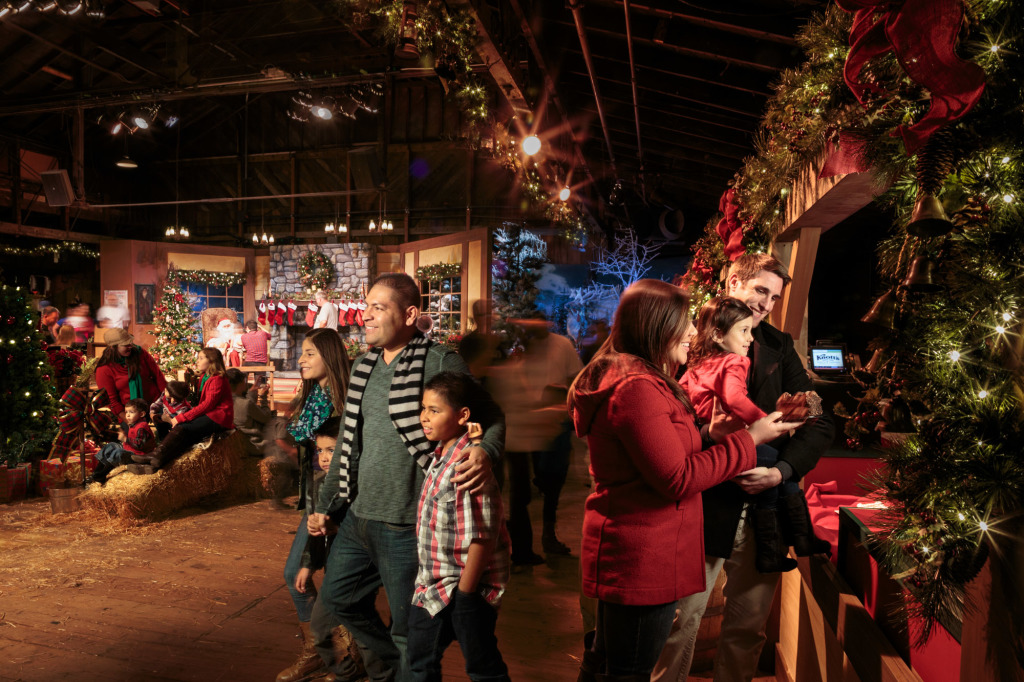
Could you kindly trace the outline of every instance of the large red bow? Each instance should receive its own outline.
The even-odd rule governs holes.
[[[724,252],[727,259],[731,262],[737,257],[745,252],[745,248],[742,242],[743,232],[742,226],[738,218],[739,207],[736,201],[736,192],[735,188],[729,188],[720,198],[719,210],[724,216],[717,224],[715,230],[724,243]]]
[[[930,92],[931,98],[928,112],[913,125],[898,128],[908,154],[912,154],[925,143],[934,132],[948,123],[964,116],[979,100],[985,85],[985,72],[976,64],[960,59],[955,52],[956,40],[963,21],[963,0],[906,0],[902,3],[891,0],[837,0],[837,4],[847,11],[856,12],[850,38],[851,47],[845,64],[844,75],[847,84],[860,102],[865,105],[865,94],[882,92],[880,86],[874,83],[865,83],[860,80],[861,70],[870,59],[892,51],[910,79]]]

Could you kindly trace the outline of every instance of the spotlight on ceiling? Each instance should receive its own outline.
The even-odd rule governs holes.
[[[567,186],[561,189],[558,196],[561,201],[564,202],[568,201],[571,195],[571,189]]]
[[[130,169],[135,169],[139,165],[126,154],[120,159],[116,162],[116,166],[121,168]]]
[[[165,128],[172,128],[180,121],[179,117],[171,115],[172,116],[168,116],[165,122]]]
[[[323,120],[331,120],[333,117],[333,113],[329,108],[322,106],[316,106],[312,108],[312,113],[317,117]]]
[[[57,0],[35,0],[34,4],[36,9],[40,11],[45,12],[50,11],[57,7]]]
[[[57,4],[60,11],[66,15],[73,15],[79,12],[82,8],[82,0],[57,0]]]
[[[15,12],[15,8],[9,0],[4,2],[0,2],[0,19],[4,18],[13,12]]]
[[[535,135],[531,134],[522,141],[522,148],[525,154],[532,156],[539,152],[542,144],[540,138]]]
[[[131,119],[137,129],[141,129],[145,130],[149,128],[149,122],[144,116],[140,115],[134,115]]]
[[[32,0],[16,0],[15,5],[15,12],[22,12],[28,9],[32,5]]]

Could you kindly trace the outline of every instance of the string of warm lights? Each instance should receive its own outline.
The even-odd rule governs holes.
[[[56,258],[65,253],[69,253],[90,258],[99,258],[101,253],[78,242],[63,241],[55,244],[43,244],[29,248],[6,245],[0,245],[0,254],[21,257],[33,257],[48,254]]]
[[[191,270],[168,268],[168,281],[173,281],[189,283],[203,283],[221,286],[227,286],[244,285],[247,280],[245,273],[233,272],[219,272],[204,270]]]

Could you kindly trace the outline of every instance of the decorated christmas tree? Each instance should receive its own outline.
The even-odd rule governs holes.
[[[494,234],[494,261],[492,265],[492,287],[496,314],[502,319],[495,328],[505,338],[502,345],[504,352],[512,352],[520,346],[517,332],[514,326],[506,323],[506,319],[527,319],[536,317],[540,314],[536,301],[538,293],[537,283],[541,276],[539,268],[548,261],[546,242],[519,223],[506,222]]]
[[[22,288],[2,285],[0,289],[0,400],[2,404],[0,411],[0,461],[27,461],[31,455],[48,450],[56,431],[57,398],[51,379],[52,370],[44,350],[47,344],[35,322],[35,316]]]
[[[148,332],[156,336],[156,343],[148,349],[163,371],[168,372],[188,366],[193,362],[196,352],[202,347],[195,340],[197,333],[196,325],[197,317],[190,307],[187,293],[177,282],[168,282],[165,286],[161,297],[154,310],[155,330]]]

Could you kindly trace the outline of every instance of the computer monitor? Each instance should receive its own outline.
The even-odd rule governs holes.
[[[847,375],[849,370],[846,359],[846,344],[830,344],[820,343],[810,348],[811,368],[814,372],[822,376],[831,375]]]

